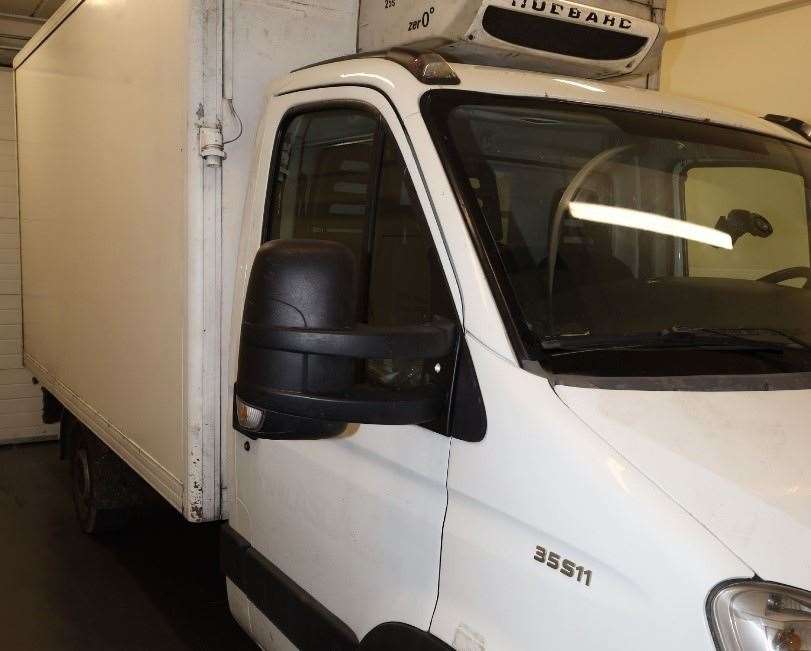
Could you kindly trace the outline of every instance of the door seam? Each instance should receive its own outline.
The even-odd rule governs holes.
[[[449,506],[449,484],[450,462],[453,443],[453,439],[449,439],[448,454],[445,482],[445,505],[440,535],[439,561],[438,565],[437,584],[435,604],[429,622],[428,632],[432,631],[435,616],[438,608],[441,591],[442,564],[444,549],[444,537]]]

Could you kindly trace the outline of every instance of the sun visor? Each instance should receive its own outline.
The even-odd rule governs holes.
[[[586,4],[559,0],[361,0],[358,43],[360,52],[376,52],[398,47],[431,48],[449,59],[479,64],[541,71],[596,79],[648,73],[658,70],[664,38],[663,18],[665,0],[651,0],[647,3],[631,0],[594,0]]]

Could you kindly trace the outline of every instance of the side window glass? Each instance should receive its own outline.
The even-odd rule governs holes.
[[[430,322],[436,316],[455,320],[453,305],[426,220],[404,161],[395,140],[390,133],[385,133],[373,231],[368,318],[369,324],[383,326],[412,325]],[[451,366],[448,360],[376,360],[368,364],[369,380],[380,385],[411,388],[446,377],[445,368]]]
[[[285,127],[270,184],[267,205],[267,239],[314,239],[336,241],[347,245],[355,254],[359,273],[359,321],[375,326],[411,326],[427,323],[438,317],[455,320],[455,310],[431,235],[404,160],[394,138],[376,114],[356,109],[330,109],[295,116]],[[408,389],[439,382],[450,386],[453,358],[442,360],[370,360],[357,371],[372,385]]]
[[[278,153],[277,172],[269,188],[268,217],[270,228],[268,239],[316,239],[336,241],[349,247],[355,255],[357,262],[360,304],[359,309],[365,311],[364,298],[367,292],[368,278],[370,209],[372,196],[373,166],[379,120],[367,112],[349,109],[335,109],[299,115],[288,123]]]

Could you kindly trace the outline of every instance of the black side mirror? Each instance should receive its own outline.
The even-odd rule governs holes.
[[[358,359],[435,359],[451,354],[456,342],[456,326],[445,319],[408,327],[377,328],[355,323],[357,282],[354,256],[348,248],[336,242],[309,240],[287,240],[265,243],[256,255],[247,289],[241,335],[235,397],[234,427],[252,438],[313,439],[340,436],[348,423],[396,425],[428,423],[439,418],[445,396],[435,386],[396,390],[366,386],[357,382]]]

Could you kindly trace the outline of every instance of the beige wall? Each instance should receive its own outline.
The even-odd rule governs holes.
[[[22,365],[20,261],[18,209],[17,194],[16,138],[14,120],[13,75],[9,69],[0,69],[0,444],[55,437],[58,431],[55,426],[44,426],[41,421],[42,400],[40,388],[32,383],[32,376]]]
[[[670,36],[665,49],[662,74],[662,90],[708,100],[757,114],[778,113],[800,117],[811,123],[811,86],[808,82],[809,72],[808,42],[811,23],[811,0],[669,0],[666,21]]]
[[[768,216],[775,230],[768,240],[747,236],[738,239],[732,252],[688,241],[690,276],[732,278],[756,280],[778,269],[809,266],[809,229],[805,218],[807,202],[804,179],[795,173],[754,167],[729,167],[713,166],[692,168],[688,171],[684,186],[685,210],[691,221],[714,229],[720,215],[728,215],[733,210],[742,206],[751,211]],[[801,287],[806,283],[804,278],[795,280],[792,284]]]

